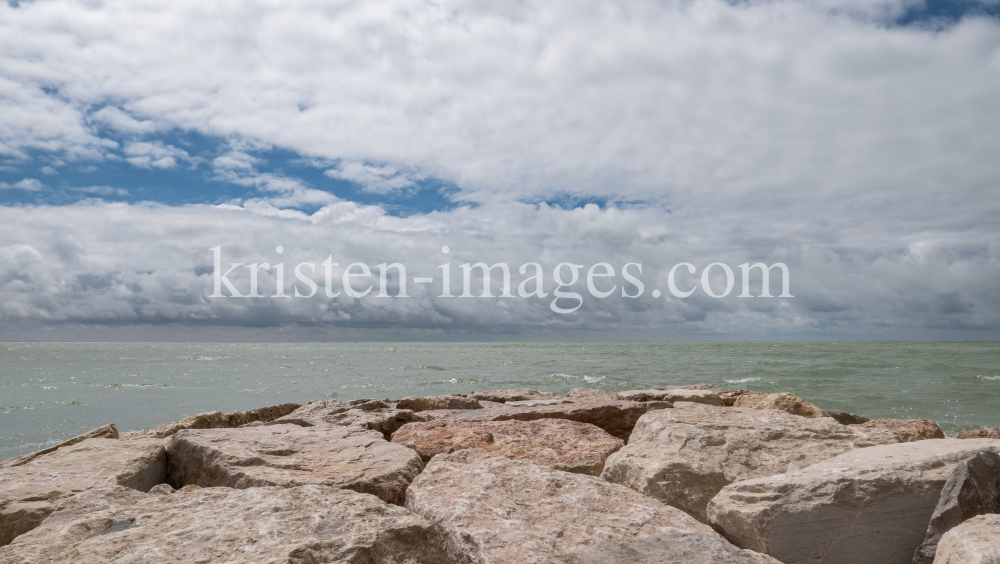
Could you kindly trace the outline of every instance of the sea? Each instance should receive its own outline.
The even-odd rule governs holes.
[[[495,343],[401,343],[33,342],[0,342],[0,460],[35,451],[111,422],[122,431],[142,430],[201,412],[242,410],[281,403],[331,399],[396,398],[519,387],[562,393],[579,386],[611,390],[646,389],[657,385],[707,383],[730,389],[791,392],[821,407],[842,410],[871,417],[933,419],[950,435],[962,430],[1000,426],[1000,341],[948,342],[789,342]]]

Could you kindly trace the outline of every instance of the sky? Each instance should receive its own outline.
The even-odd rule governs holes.
[[[297,340],[579,340],[1000,339],[1000,0],[630,0],[297,2],[90,1],[44,0],[0,3],[0,339]],[[771,268],[768,298],[755,268],[745,291],[742,264],[786,265],[790,289],[784,292],[780,267]],[[489,296],[483,296],[481,269],[471,269],[467,293],[461,264],[508,265],[509,291],[504,291],[501,267],[491,270]],[[257,271],[259,297],[234,297],[221,275],[242,295],[250,294],[251,271]],[[377,265],[397,263],[407,271],[388,267],[383,294]]]

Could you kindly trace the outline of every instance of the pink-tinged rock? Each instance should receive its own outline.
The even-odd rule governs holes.
[[[60,448],[70,446],[91,438],[119,439],[119,434],[117,427],[113,424],[108,424],[72,438],[53,446],[31,453],[11,458],[0,462],[0,469],[20,466],[46,454],[53,452]]]
[[[392,441],[416,450],[424,461],[429,461],[433,456],[470,448],[479,448],[493,455],[517,459],[565,471],[598,476],[603,468],[605,459],[624,445],[623,441],[590,424],[560,419],[542,419],[531,421],[469,421],[450,419],[443,419],[429,422],[406,424],[393,434]]]
[[[104,563],[192,564],[201,563],[257,564],[269,563],[296,564],[322,563],[449,564],[441,548],[444,542],[427,521],[399,507],[387,505],[374,496],[323,486],[301,486],[293,488],[270,487],[246,489],[214,488],[180,491],[167,495],[145,494],[119,487],[92,490],[69,499],[39,527],[0,550],[0,564],[81,564]]]
[[[946,437],[943,432],[935,422],[930,420],[910,419],[899,420],[893,419],[874,419],[861,424],[860,427],[874,429],[885,429],[894,432],[899,438],[901,442],[910,442],[931,439],[942,439]]]
[[[987,428],[975,430],[963,431],[957,434],[955,438],[962,439],[979,438],[1000,439],[1000,428]]]
[[[636,401],[667,401],[672,403],[681,401],[718,406],[726,406],[718,393],[710,390],[677,388],[671,389],[653,389],[648,390],[634,390],[618,392],[618,397],[623,400]]]
[[[539,399],[550,399],[563,397],[558,394],[550,392],[543,392],[525,388],[519,388],[515,389],[510,389],[475,391],[468,396],[481,401],[487,401],[501,403],[505,403],[509,401],[521,401]]]
[[[737,396],[732,406],[746,408],[780,410],[798,416],[810,418],[824,417],[823,410],[811,403],[788,392],[768,394],[744,394]]]
[[[938,546],[937,554],[934,560],[934,564],[1000,564],[1000,515],[990,514],[975,517],[964,522],[951,530],[943,536]]]
[[[715,531],[680,511],[645,497],[626,488],[589,476],[564,472],[522,461],[490,455],[478,448],[435,456],[422,474],[415,479],[407,492],[406,507],[431,522],[445,536],[445,546],[453,562],[501,564],[534,564],[556,555],[575,552],[603,541],[614,539],[638,539],[677,533],[689,533],[720,539]]]
[[[569,390],[566,395],[567,398],[578,400],[607,400],[611,401],[620,399],[617,392],[605,390],[582,387]]]
[[[425,420],[410,410],[397,408],[387,400],[369,399],[344,402],[336,400],[311,402],[284,416],[271,421],[267,425],[293,424],[305,427],[347,427],[358,431],[373,430],[383,434],[388,439],[400,426],[412,421],[420,421]]]
[[[288,414],[299,408],[301,404],[288,403],[273,406],[269,406],[247,411],[235,411],[224,414],[218,411],[202,413],[194,415],[144,431],[127,432],[120,435],[122,439],[130,440],[136,438],[166,438],[183,429],[200,429],[233,428],[256,422],[267,422]]]
[[[349,428],[327,427],[302,427],[294,425],[270,425],[237,429],[186,430],[175,433],[168,446],[169,482],[176,488],[192,484],[204,487],[224,487],[243,488],[267,486],[291,487],[311,484],[328,485],[375,495],[389,503],[401,504],[408,484],[424,467],[418,454],[411,449],[385,441],[381,434],[371,431],[357,432]]]
[[[531,401],[541,401],[543,405],[533,403],[522,406],[512,406],[510,401],[504,407],[475,410],[436,410],[420,412],[420,416],[427,420],[434,420],[448,418],[476,421],[500,421],[511,420],[528,421],[540,419],[564,419],[592,424],[612,435],[626,442],[639,418],[647,412],[673,407],[669,402],[634,402],[619,400],[585,400],[563,403],[565,398],[552,400],[527,400]],[[544,405],[550,402],[559,402],[552,405]]]
[[[691,533],[676,533],[666,535],[637,539],[617,539],[600,542],[575,552],[548,557],[542,564],[782,564],[772,557],[751,551],[739,549],[724,539],[717,539]]]
[[[483,407],[478,400],[464,395],[454,394],[449,395],[422,397],[405,397],[400,400],[395,408],[400,409],[407,409],[415,412],[428,410],[443,409],[480,409]]]
[[[734,406],[735,402],[741,397],[745,395],[750,396],[757,396],[766,395],[762,392],[752,391],[750,390],[741,389],[737,390],[728,390],[719,392],[720,397],[722,398],[726,406]]]
[[[857,449],[797,471],[733,483],[722,489],[708,505],[710,522],[737,546],[768,554],[787,564],[911,564],[918,547],[924,539],[944,485],[960,462],[986,450],[998,452],[1000,441],[984,439],[932,439]]]
[[[0,546],[8,544],[16,537],[36,527],[53,511],[60,500],[90,489],[112,485],[119,485],[145,492],[166,479],[166,461],[163,441],[151,440],[120,441],[116,439],[94,438],[61,448],[21,465],[0,470]]]

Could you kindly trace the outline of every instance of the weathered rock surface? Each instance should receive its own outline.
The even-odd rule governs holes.
[[[784,411],[791,414],[809,418],[816,418],[823,417],[823,410],[805,400],[787,392],[770,394],[743,394],[736,398],[732,406],[759,409],[771,409]]]
[[[531,401],[541,401],[542,405],[533,403],[528,405],[514,406],[509,402],[503,407],[478,410],[436,410],[420,412],[420,416],[427,420],[453,418],[480,421],[495,421],[514,420],[527,421],[539,419],[564,419],[592,424],[621,439],[627,441],[637,420],[647,412],[673,407],[669,402],[634,402],[619,400],[581,400],[564,403],[565,398],[550,401],[559,402],[553,405],[546,405],[547,400],[527,400]]]
[[[434,456],[471,448],[481,449],[492,455],[508,457],[571,472],[598,476],[603,468],[605,459],[624,445],[623,441],[590,424],[560,419],[542,419],[531,421],[471,421],[443,419],[437,421],[406,424],[393,434],[392,441],[415,450],[425,462]]]
[[[975,517],[964,522],[951,530],[943,536],[938,546],[937,554],[934,560],[934,564],[1000,564],[1000,515],[993,514]]]
[[[348,427],[357,430],[373,430],[382,433],[387,439],[401,426],[412,421],[422,421],[422,417],[416,415],[412,410],[395,408],[388,400],[355,400],[347,403],[336,400],[311,402],[284,416],[271,421],[267,425],[294,424],[305,427]]]
[[[842,424],[847,425],[858,425],[870,421],[870,418],[838,410],[823,409],[823,417],[830,417]]]
[[[727,391],[715,385],[704,383],[699,384],[679,385],[656,386],[652,389],[661,390],[674,390],[678,389],[699,390],[707,390],[718,394]]]
[[[521,401],[539,399],[548,399],[559,398],[563,397],[555,393],[538,391],[527,388],[518,388],[514,389],[489,390],[481,391],[475,391],[467,396],[482,401],[505,403],[509,401]]]
[[[405,397],[400,400],[397,405],[397,409],[407,409],[415,412],[428,410],[447,409],[480,409],[483,407],[477,399],[458,394],[452,394],[448,395],[424,397]]]
[[[168,472],[171,485],[177,488],[190,484],[206,487],[221,487],[244,488],[266,486],[290,487],[311,484],[328,485],[372,494],[390,503],[401,504],[408,484],[423,469],[423,462],[414,450],[384,440],[381,434],[370,431],[355,434],[350,428],[327,427],[302,427],[294,425],[271,425],[236,429],[183,430],[174,435],[168,446]]]
[[[988,428],[976,430],[964,431],[957,434],[955,438],[961,439],[978,438],[1000,439],[1000,428]]]
[[[711,538],[720,538],[715,531],[680,511],[652,500],[623,487],[589,476],[568,473],[521,461],[491,456],[477,448],[434,457],[422,474],[415,479],[407,492],[406,507],[429,520],[445,536],[445,545],[453,561],[498,564],[533,564],[558,554],[574,552],[601,541],[619,538],[637,539],[675,533],[692,533]]]
[[[161,564],[183,564],[217,562],[237,564],[261,563],[442,564],[449,562],[439,547],[443,541],[427,521],[399,507],[389,506],[372,496],[325,486],[303,486],[292,488],[256,488],[245,490],[210,488],[164,495],[149,495],[118,487],[96,489],[70,499],[41,526],[0,550],[0,564],[156,563]]]
[[[935,439],[916,442],[885,445],[853,450],[796,472],[743,481],[725,486],[709,504],[708,514],[712,524],[737,546],[769,554],[786,564],[908,564],[924,538],[945,482],[959,462],[984,450],[1000,451],[1000,441]]]
[[[573,553],[548,557],[543,564],[782,564],[769,556],[746,550],[742,550],[724,540],[688,533],[677,533],[640,539],[617,539],[600,542],[592,546]]]
[[[968,519],[978,515],[1000,513],[1000,455],[991,451],[985,451],[959,463],[945,484],[937,505],[932,515],[925,539],[916,552],[913,560],[913,564],[931,564],[934,560],[937,544],[946,532]]]
[[[718,393],[727,406],[732,406],[735,404],[736,400],[745,395],[754,395],[758,396],[765,395],[763,392],[759,392],[742,389],[737,390],[727,390]]]
[[[910,419],[901,420],[891,419],[875,419],[865,422],[860,426],[864,428],[875,428],[891,430],[900,438],[900,442],[910,442],[931,439],[941,439],[945,438],[944,433],[936,423],[930,420]]]
[[[55,451],[60,448],[73,445],[88,439],[95,438],[118,439],[119,435],[117,428],[114,424],[109,424],[92,430],[50,447],[31,453],[11,458],[0,462],[0,469],[18,466],[25,464],[41,456]]]
[[[566,397],[576,400],[581,400],[585,399],[590,400],[612,400],[610,401],[621,399],[616,392],[605,390],[583,387],[579,387],[570,390],[566,395]]]
[[[166,438],[183,429],[200,429],[233,428],[254,422],[267,422],[288,414],[299,408],[300,404],[288,403],[273,406],[269,406],[247,411],[235,411],[225,414],[217,411],[202,413],[190,416],[177,421],[161,425],[149,430],[123,433],[120,438],[130,440],[136,438]]]
[[[639,401],[663,401],[676,402],[680,401],[719,406],[726,406],[719,394],[710,390],[676,388],[670,389],[633,390],[618,393],[619,398],[624,400]]]
[[[651,412],[640,419],[627,445],[606,461],[602,477],[608,481],[621,484],[689,513],[707,523],[706,505],[726,485],[736,481],[778,474],[828,459],[853,449],[898,442],[894,434],[883,430],[871,430],[841,425],[828,418],[805,418],[774,410],[719,407],[679,402],[674,409]]]
[[[115,485],[146,491],[165,480],[166,476],[165,450],[161,441],[149,440],[122,441],[113,439],[95,438],[64,447],[21,465],[0,470],[0,546],[8,544],[16,537],[38,526],[54,509],[57,503],[62,499],[93,488]]]

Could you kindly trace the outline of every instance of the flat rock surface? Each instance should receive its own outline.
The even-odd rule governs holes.
[[[1000,439],[1000,428],[987,428],[977,430],[963,431],[957,434],[955,438],[961,439],[974,438],[981,438]]]
[[[607,400],[615,400],[620,399],[617,392],[605,390],[583,387],[580,387],[569,390],[565,397],[576,400],[588,399]]]
[[[441,552],[442,541],[427,521],[401,508],[385,504],[374,496],[323,486],[303,486],[292,488],[256,488],[245,490],[210,488],[160,495],[145,494],[119,487],[92,490],[66,501],[43,525],[0,550],[0,564],[56,564],[105,563],[110,564],[277,563],[300,564],[315,563],[444,564],[449,562]]]
[[[639,420],[627,445],[607,459],[602,476],[605,480],[621,484],[687,512],[707,523],[706,505],[725,485],[737,481],[783,473],[791,469],[802,468],[856,448],[898,442],[896,436],[889,431],[864,429],[842,425],[829,418],[804,418],[781,411],[712,406],[678,402],[675,408],[648,413]]]
[[[715,531],[680,511],[595,477],[569,473],[509,458],[491,456],[477,448],[435,457],[414,481],[407,492],[406,507],[429,520],[444,536],[448,552],[455,561],[496,564],[532,564],[541,562],[550,556],[578,551],[603,541],[619,538],[638,539],[674,533],[691,533],[717,539],[721,538]]]
[[[560,398],[549,400],[523,400],[531,403],[522,405],[507,403],[502,407],[473,410],[436,410],[420,412],[420,416],[427,420],[450,418],[480,421],[494,421],[515,420],[526,421],[549,418],[556,419],[564,419],[592,424],[621,439],[626,442],[638,419],[647,412],[673,407],[669,402],[635,402],[619,400],[593,400],[585,399],[572,401]]]
[[[661,401],[676,402],[680,401],[719,406],[726,406],[717,392],[710,390],[677,388],[669,389],[654,389],[648,390],[631,390],[618,393],[619,399],[635,401]]]
[[[1000,515],[993,514],[975,517],[964,522],[951,530],[943,536],[938,546],[937,555],[934,560],[934,564],[1000,564]]]
[[[480,409],[483,407],[477,399],[458,394],[452,394],[448,395],[423,397],[405,397],[400,400],[395,408],[400,409],[407,409],[415,412],[420,411],[438,409]]]
[[[224,414],[218,411],[201,413],[189,416],[177,421],[164,424],[148,430],[122,433],[121,438],[130,440],[136,438],[166,438],[183,429],[200,429],[233,428],[254,422],[267,422],[288,414],[299,408],[300,404],[288,403],[273,406],[269,406],[246,411],[235,411]]]
[[[276,419],[268,423],[269,425],[294,424],[306,427],[349,427],[359,430],[373,430],[381,433],[387,438],[401,426],[409,422],[424,420],[411,410],[397,408],[386,400],[373,399],[344,402],[336,400],[311,402],[282,417]]]
[[[550,557],[545,560],[543,564],[782,564],[769,556],[738,548],[726,541],[688,533],[676,533],[667,535],[638,539],[617,539],[601,542],[578,552]]]
[[[411,449],[385,441],[381,434],[374,432],[353,433],[351,429],[331,427],[302,427],[294,425],[273,425],[238,429],[183,430],[174,435],[168,447],[168,470],[170,484],[176,488],[192,484],[204,487],[230,487],[239,489],[264,486],[278,486],[291,487],[309,484],[329,485],[375,495],[389,503],[402,504],[408,483],[423,469],[423,463],[418,454]]]
[[[563,397],[558,394],[550,392],[545,392],[534,390],[527,388],[518,388],[514,389],[489,390],[481,391],[475,391],[467,396],[482,401],[486,401],[502,403],[509,401],[520,401],[538,399],[549,399]]]
[[[18,466],[25,464],[39,457],[57,450],[57,449],[73,445],[87,439],[96,438],[119,439],[119,433],[117,427],[113,424],[108,424],[79,435],[53,446],[31,453],[0,461],[0,469]]]
[[[734,483],[722,489],[709,505],[708,514],[713,525],[737,546],[769,554],[786,564],[909,564],[925,536],[944,484],[958,464],[984,450],[1000,451],[1000,441],[981,439],[933,439],[922,441],[856,449],[799,471]]]
[[[0,470],[0,546],[8,544],[16,537],[38,526],[54,509],[60,500],[93,488],[115,485],[146,491],[166,479],[166,462],[163,441],[149,440],[122,441],[116,439],[94,438],[64,447],[21,465]]]
[[[607,457],[622,447],[623,441],[590,424],[560,419],[542,419],[531,421],[470,421],[450,419],[443,419],[429,422],[407,424],[393,434],[392,441],[416,450],[424,461],[429,461],[433,456],[470,448],[479,448],[491,454],[526,461],[560,470],[597,476],[602,470]]]
[[[759,409],[771,409],[784,411],[791,414],[809,418],[815,418],[824,417],[823,410],[811,403],[788,392],[768,394],[758,394],[754,393],[739,395],[732,406]]]
[[[929,439],[942,439],[946,437],[943,432],[935,422],[930,420],[910,419],[899,420],[895,419],[873,419],[859,425],[864,428],[881,429],[885,429],[895,432],[899,437],[901,442],[910,442]]]

